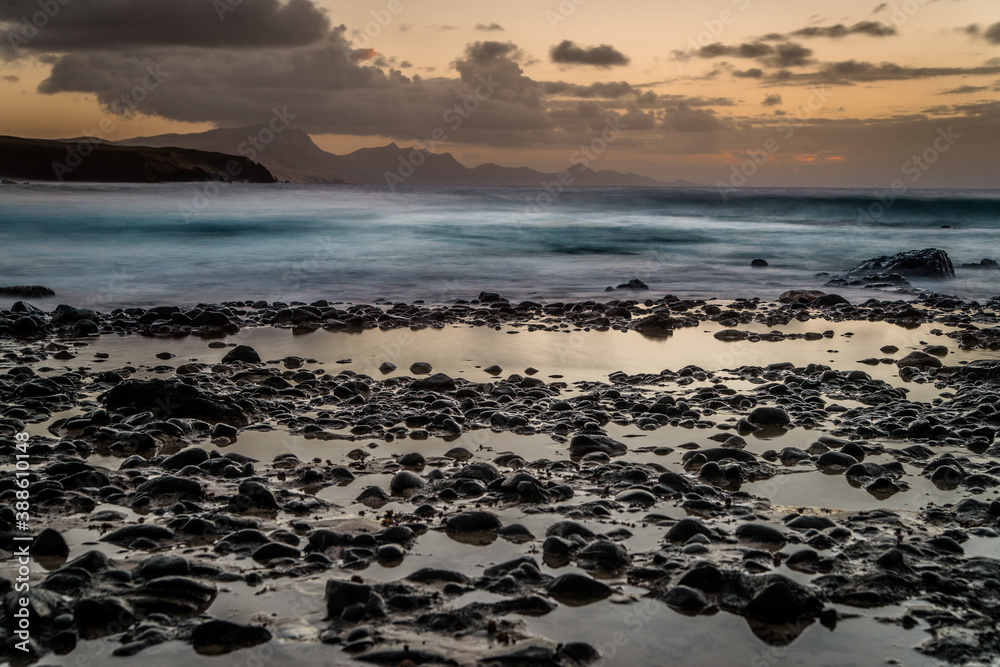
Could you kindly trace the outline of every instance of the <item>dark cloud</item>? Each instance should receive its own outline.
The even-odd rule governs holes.
[[[977,86],[966,85],[955,88],[939,92],[937,95],[946,95],[967,94],[983,92],[991,89],[987,86]]]
[[[720,131],[727,128],[729,124],[717,116],[715,110],[704,108],[693,108],[684,102],[662,112],[661,125],[662,129],[669,132],[688,133],[696,133]]]
[[[745,43],[738,45],[727,45],[717,42],[705,46],[698,50],[695,55],[699,57],[708,59],[726,56],[746,58],[758,58],[775,53],[775,48],[771,45],[760,42]]]
[[[551,49],[551,58],[553,62],[565,64],[578,64],[602,67],[627,65],[630,59],[610,45],[602,45],[595,47],[580,47],[569,40],[565,40]]]
[[[478,31],[504,31],[505,28],[497,23],[493,22],[494,23],[486,24],[480,23],[476,25],[475,29]]]
[[[989,42],[993,44],[1000,44],[1000,21],[992,25],[984,31],[983,36]]]
[[[733,57],[755,59],[769,67],[793,67],[806,65],[811,62],[812,50],[794,42],[785,42],[774,45],[759,41],[734,45],[728,45],[716,42],[702,47],[694,52],[695,56],[706,59],[721,57]]]
[[[790,43],[777,44],[774,55],[760,59],[763,63],[773,67],[788,67],[803,66],[812,62],[811,58],[812,50],[795,43]]]
[[[732,72],[733,76],[740,78],[756,78],[758,79],[763,78],[764,74],[763,70],[756,68],[751,68],[746,70],[735,70]]]
[[[15,75],[3,75],[5,76],[0,76],[0,80],[11,83],[16,83],[20,81],[19,76]]]
[[[763,106],[776,106],[782,104],[782,96],[778,94],[770,94],[766,95],[762,103]]]
[[[638,93],[629,82],[619,81],[621,82],[596,82],[586,86],[561,82],[549,82],[544,85],[544,92],[549,95],[557,95],[587,99],[591,98],[610,99],[618,99]]]
[[[790,36],[807,37],[824,37],[837,39],[856,34],[881,37],[886,36],[894,36],[898,34],[895,27],[875,21],[862,21],[848,27],[841,24],[829,26],[811,26],[792,32]]]
[[[923,79],[950,76],[984,76],[1000,74],[1000,65],[991,65],[979,67],[910,67],[888,62],[878,64],[853,60],[825,64],[817,71],[798,74],[785,70],[779,71],[765,77],[766,82],[775,83],[810,85],[818,84],[843,85],[880,81]]]
[[[27,40],[13,40],[16,47],[38,52],[93,51],[110,51],[134,48],[173,46],[247,48],[308,45],[317,42],[329,34],[331,28],[327,14],[310,0],[243,0],[238,4],[223,0],[213,3],[202,0],[103,0],[99,2],[54,2],[58,7],[46,24]],[[4,0],[0,5],[0,27],[7,36],[21,34],[23,27],[22,19],[39,12],[38,0]],[[4,48],[10,49],[11,39],[3,39]]]

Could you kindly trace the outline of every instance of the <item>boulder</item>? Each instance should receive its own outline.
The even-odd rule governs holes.
[[[238,624],[223,620],[213,619],[196,626],[192,632],[192,641],[195,651],[204,655],[219,655],[265,643],[272,639],[272,633],[263,627]]]
[[[231,363],[235,362],[252,363],[261,363],[261,358],[255,349],[246,345],[238,345],[227,353],[222,359],[222,363]]]
[[[954,267],[946,252],[932,248],[920,250],[912,250],[890,255],[882,256],[866,260],[847,271],[845,276],[856,277],[878,273],[897,274],[907,277],[934,278],[950,278],[955,276]]]
[[[198,388],[179,381],[153,379],[148,381],[140,380],[126,380],[116,385],[104,395],[105,407],[110,411],[117,411],[123,408],[130,408],[139,412],[150,411],[159,419],[197,419],[212,423],[222,422],[235,426],[247,426],[251,421],[246,411],[229,397],[218,397],[207,394]]]

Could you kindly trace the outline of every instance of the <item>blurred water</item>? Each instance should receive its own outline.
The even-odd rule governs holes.
[[[498,291],[513,298],[558,299],[602,296],[604,288],[637,277],[651,285],[653,295],[775,297],[786,288],[820,287],[817,271],[839,272],[870,256],[932,246],[946,250],[956,264],[1000,255],[1000,193],[993,191],[914,191],[886,207],[878,203],[877,193],[856,190],[748,189],[722,199],[714,189],[569,189],[553,197],[539,188],[472,188],[389,190],[383,188],[338,186],[162,184],[158,185],[50,184],[0,187],[0,284],[46,284],[58,293],[56,301],[105,308],[123,305],[180,304],[238,299],[370,301],[374,299],[442,301],[473,297],[482,289]],[[1000,273],[967,269],[956,280],[915,284],[976,299],[1000,294]],[[750,261],[758,256],[771,262],[768,270],[750,269]]]

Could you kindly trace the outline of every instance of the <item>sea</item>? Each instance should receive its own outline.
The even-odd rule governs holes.
[[[931,247],[945,250],[956,265],[1000,258],[1000,190],[913,190],[894,195],[886,191],[829,189],[740,189],[723,194],[713,188],[427,188],[193,183],[189,184],[37,184],[0,186],[0,285],[45,285],[58,294],[49,301],[99,309],[170,304],[182,305],[240,300],[357,302],[422,300],[430,304],[476,298],[481,291],[497,292],[513,300],[547,301],[623,298],[659,298],[669,293],[685,298],[777,297],[786,289],[822,289],[829,277],[873,256]],[[914,280],[914,287],[979,299],[1000,295],[1000,270],[960,268],[954,280]],[[869,289],[836,289],[854,302],[886,295]],[[644,281],[650,291],[605,291],[634,279]],[[751,268],[754,258],[768,261],[767,268]]]

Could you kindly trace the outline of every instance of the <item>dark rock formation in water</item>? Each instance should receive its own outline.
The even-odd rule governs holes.
[[[18,180],[39,181],[100,182],[131,182],[140,183],[212,181],[231,182],[272,183],[277,181],[266,168],[244,157],[182,148],[153,148],[116,145],[92,138],[85,138],[75,141],[55,141],[6,137],[0,137],[0,176]]]

